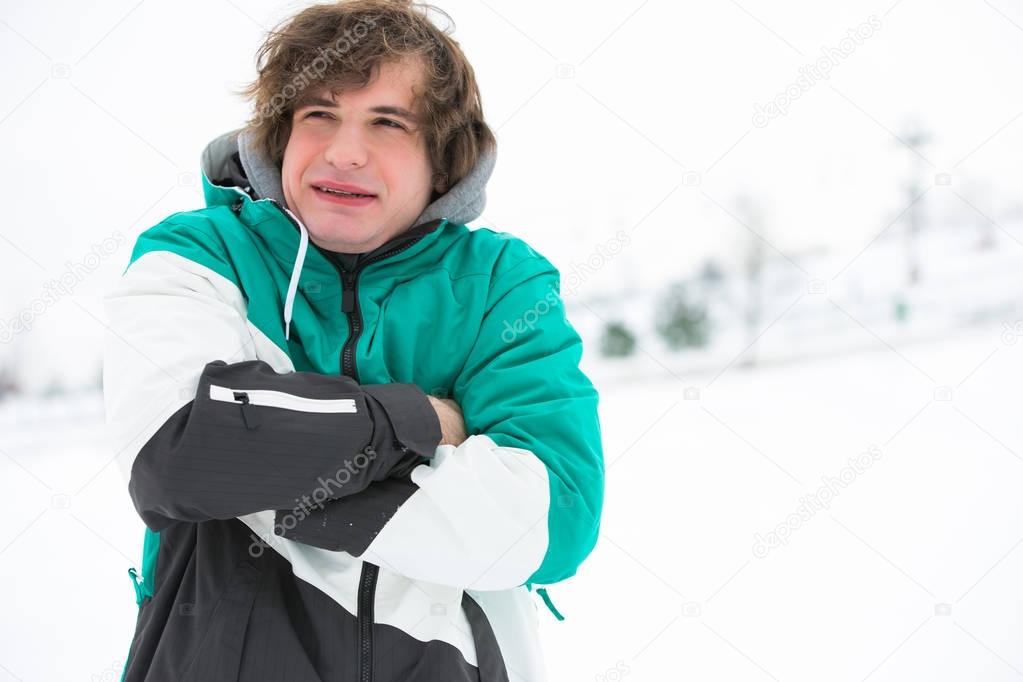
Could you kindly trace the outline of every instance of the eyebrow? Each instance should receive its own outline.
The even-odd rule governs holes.
[[[418,122],[418,118],[413,112],[401,107],[390,105],[378,105],[370,109],[371,112],[381,114],[390,115],[403,118],[412,123]],[[305,108],[313,106],[321,106],[331,108],[336,108],[337,104],[333,100],[325,98],[321,96],[312,96],[302,104],[300,108]]]

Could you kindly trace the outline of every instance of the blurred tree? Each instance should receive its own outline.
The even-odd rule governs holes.
[[[725,278],[725,273],[719,264],[713,260],[706,260],[701,268],[699,275],[699,279],[707,289],[712,289],[722,284]]]
[[[766,221],[758,201],[748,193],[741,193],[736,200],[736,209],[746,230],[742,244],[742,265],[746,286],[746,303],[743,315],[749,347],[739,365],[752,366],[756,364],[756,340],[761,333],[760,326],[764,308],[763,277],[767,255]]]
[[[603,332],[600,344],[601,355],[605,357],[625,357],[633,354],[636,343],[636,339],[623,322],[614,321],[607,324]]]
[[[102,362],[97,362],[94,370],[92,382],[90,383],[89,388],[96,391],[102,392],[103,386],[103,367]]]
[[[658,333],[673,351],[688,347],[704,347],[709,339],[709,324],[705,305],[693,302],[689,298],[685,283],[677,282],[670,287],[657,306],[655,326]]]
[[[924,186],[933,183],[925,183],[924,179],[926,171],[925,164],[931,165],[922,154],[921,149],[932,140],[932,136],[918,121],[912,120],[905,126],[903,134],[898,140],[901,147],[913,153],[911,175],[904,187],[908,204],[907,213],[906,245],[907,265],[907,284],[911,286],[917,283],[920,279],[919,244],[920,232],[925,221],[920,200],[925,192]],[[943,177],[942,182],[950,182],[951,178]]]
[[[15,369],[15,365],[13,362],[0,365],[0,399],[20,393],[23,389],[17,373]]]
[[[55,376],[49,379],[42,389],[41,395],[47,399],[59,397],[65,395],[67,392],[67,388],[59,377]]]

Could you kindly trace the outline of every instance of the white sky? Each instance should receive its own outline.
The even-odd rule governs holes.
[[[456,35],[478,72],[488,117],[499,136],[499,159],[482,224],[520,235],[564,270],[584,260],[619,229],[638,227],[628,248],[584,284],[580,296],[602,293],[628,282],[656,288],[713,256],[734,263],[749,232],[731,216],[740,217],[788,254],[820,246],[852,257],[907,204],[902,187],[915,157],[894,138],[918,119],[934,136],[921,161],[927,176],[951,171],[953,187],[935,187],[921,204],[928,215],[961,214],[983,221],[953,190],[998,223],[1019,203],[1023,92],[1016,84],[1023,65],[1023,9],[1004,0],[948,2],[741,2],[703,3],[654,0],[612,4],[463,1],[443,3],[456,22]],[[197,157],[209,139],[244,122],[246,105],[228,92],[254,76],[253,57],[264,30],[305,3],[163,2],[15,3],[0,4],[0,60],[18,67],[5,70],[0,96],[0,181],[5,197],[0,246],[0,319],[11,319],[41,295],[44,283],[84,258],[92,243],[119,231],[129,239],[173,212],[201,207]],[[100,294],[116,279],[130,253],[124,246],[63,300],[38,317],[34,331],[0,347],[0,361],[15,354],[33,384],[83,382],[98,373]],[[881,28],[792,104],[787,114],[758,129],[751,124],[755,103],[765,104],[797,78],[800,70],[874,14]],[[762,216],[753,222],[739,207],[739,195],[750,196]],[[700,174],[698,186],[680,185],[685,172]]]

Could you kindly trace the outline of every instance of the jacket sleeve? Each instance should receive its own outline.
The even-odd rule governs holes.
[[[103,297],[108,326],[104,357],[104,389],[108,427],[121,467],[129,476],[129,491],[136,509],[147,526],[158,531],[175,520],[198,521],[238,517],[255,512],[295,507],[307,500],[341,499],[433,456],[441,435],[439,421],[423,390],[412,384],[360,385],[349,377],[276,370],[267,361],[255,359],[257,343],[271,349],[273,343],[247,322],[245,298],[232,280],[217,272],[210,261],[190,258],[168,244],[168,250],[152,249],[131,262],[118,284]],[[291,365],[282,350],[280,366]]]
[[[348,552],[411,578],[481,590],[505,589],[528,583],[549,584],[571,577],[596,543],[603,499],[604,473],[596,390],[580,369],[582,341],[565,316],[558,271],[545,258],[533,253],[493,280],[479,335],[455,383],[452,396],[462,408],[469,438],[459,446],[441,445],[432,459],[412,468],[408,476],[370,485],[363,493],[324,505],[296,524],[277,524],[276,534],[327,549]]]

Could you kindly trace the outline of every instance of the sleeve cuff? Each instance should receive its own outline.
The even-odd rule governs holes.
[[[390,421],[395,440],[399,442],[401,447],[424,457],[432,458],[442,438],[442,433],[439,418],[436,412],[425,393],[419,386],[409,383],[384,384],[363,386],[363,391],[380,404]]]

